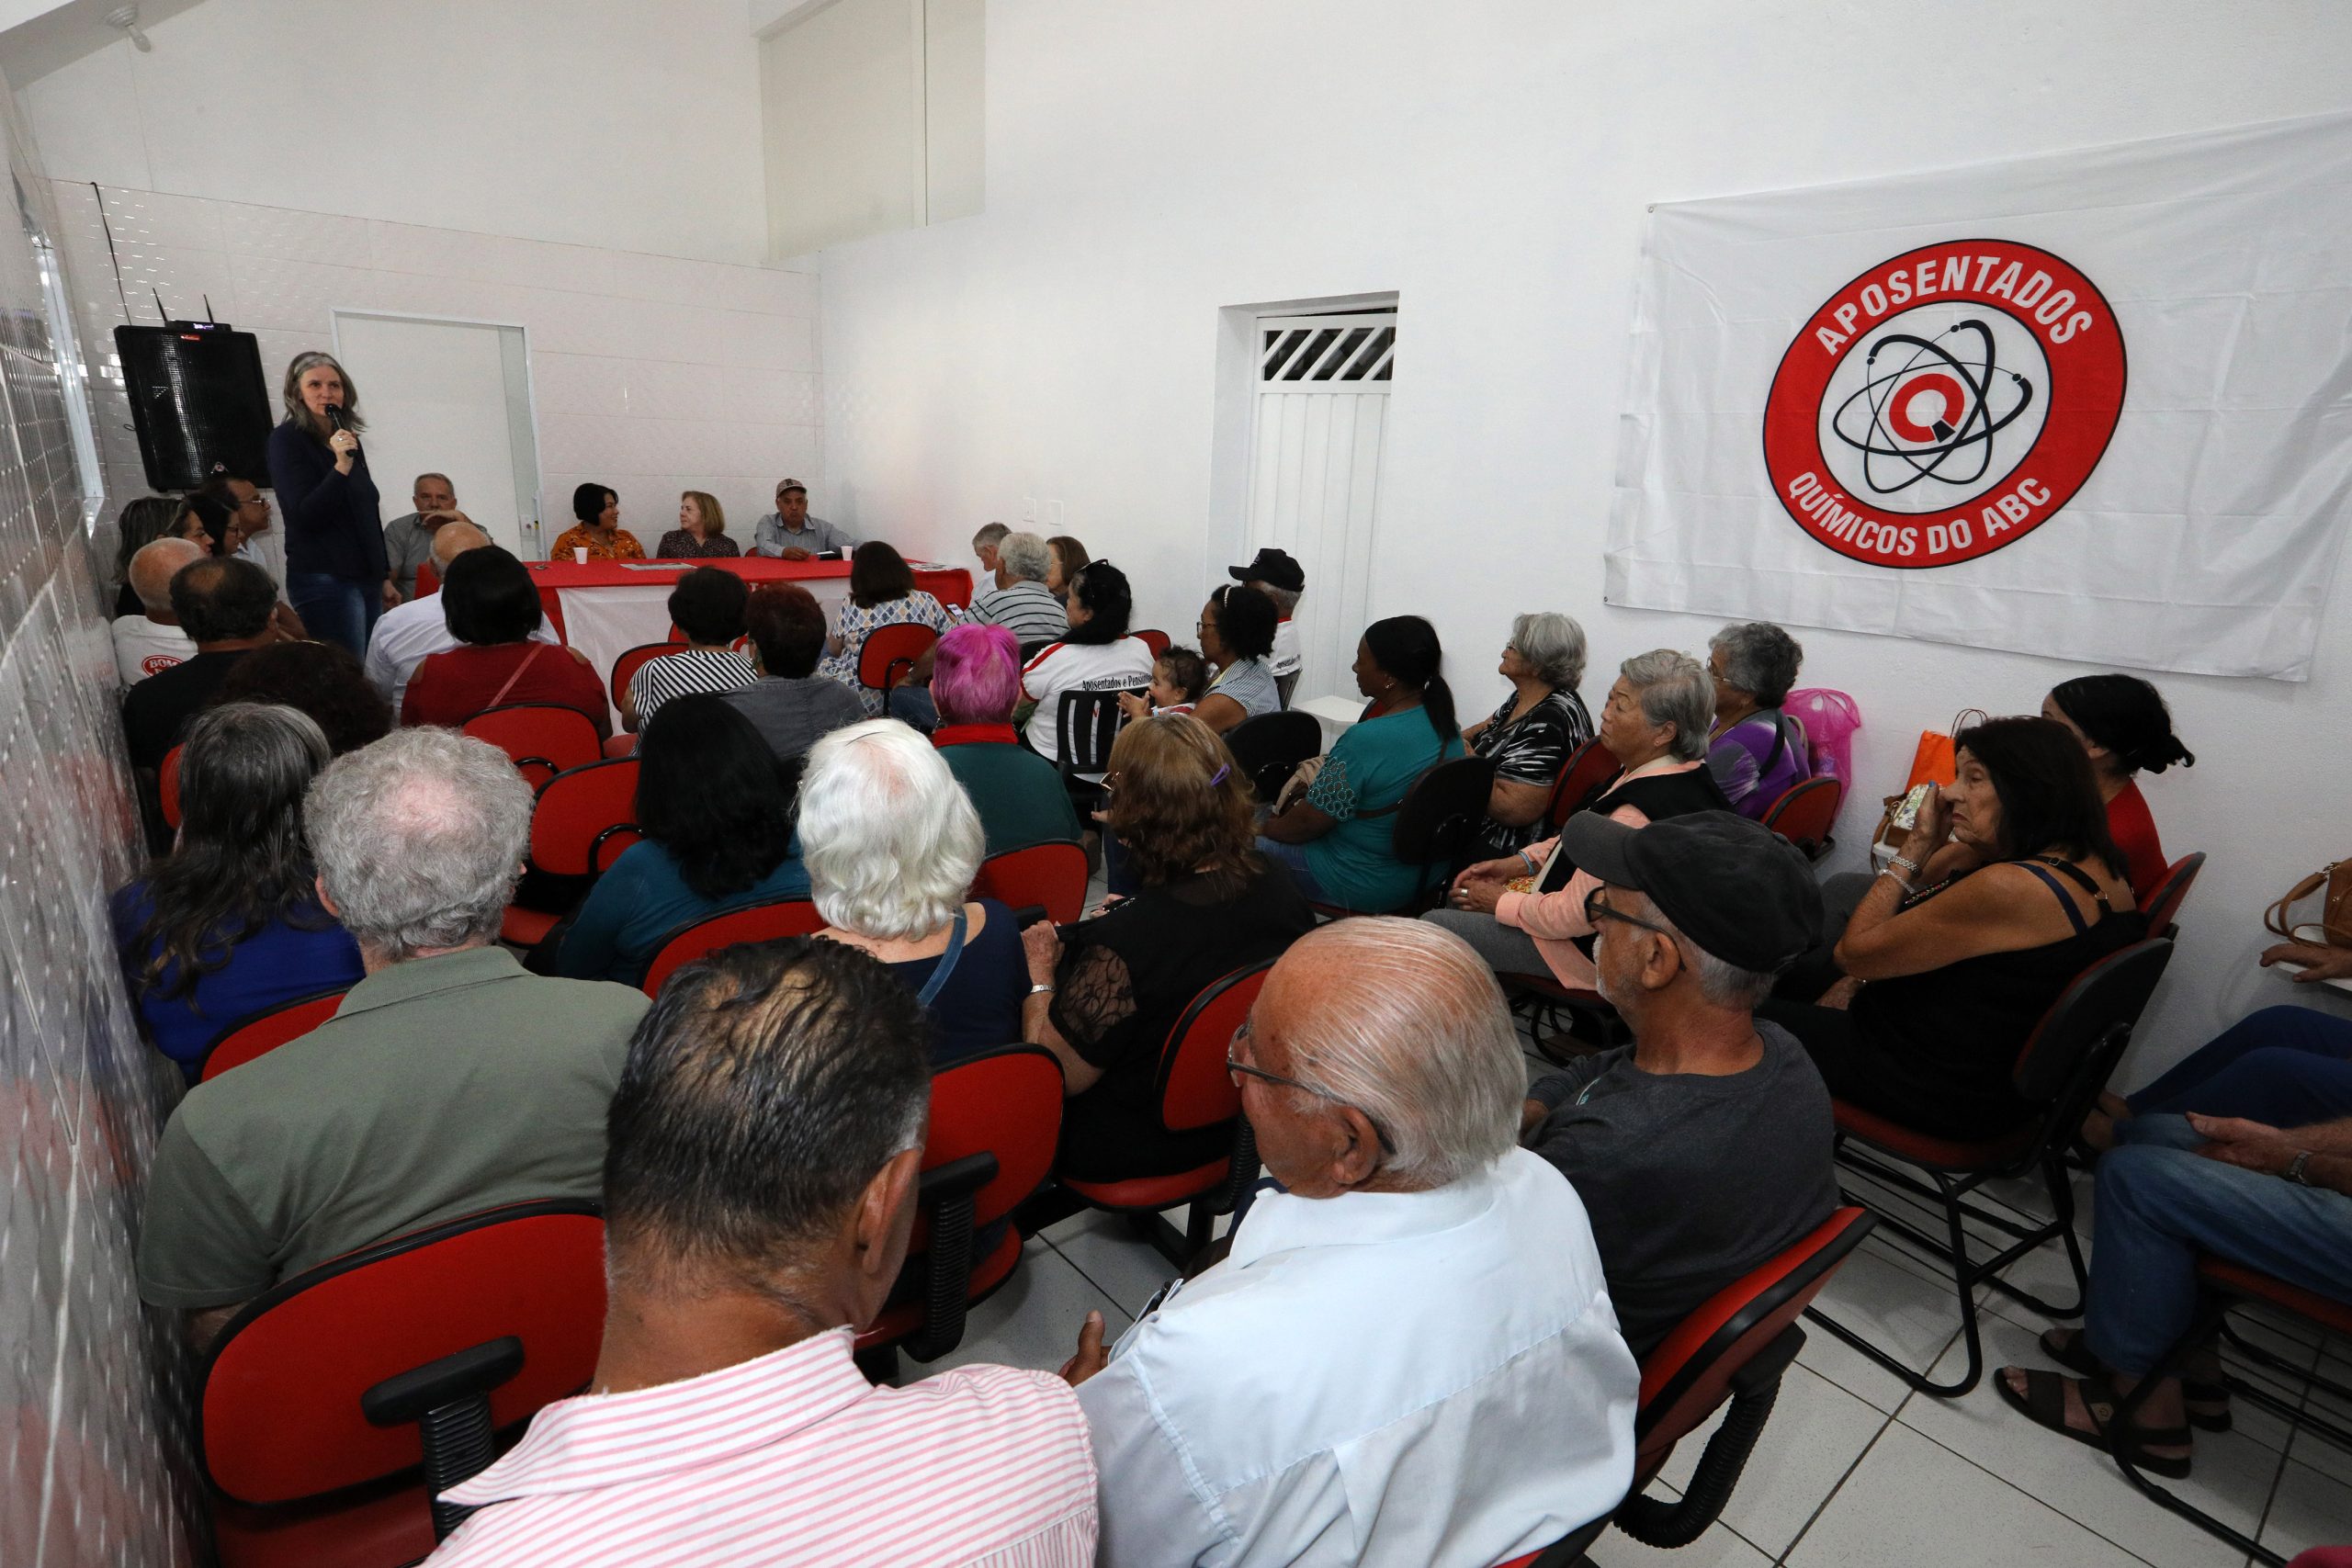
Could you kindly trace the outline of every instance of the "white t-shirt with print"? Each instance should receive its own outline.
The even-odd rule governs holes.
[[[1023,669],[1023,689],[1037,705],[1024,733],[1029,746],[1050,761],[1057,758],[1061,694],[1070,691],[1144,691],[1150,683],[1154,660],[1148,644],[1129,636],[1107,644],[1080,644],[1057,641],[1040,650]],[[1079,776],[1099,781],[1100,773],[1088,773]]]
[[[141,615],[119,616],[111,623],[112,641],[119,673],[125,686],[134,685],[144,679],[177,664],[195,655],[195,645],[181,626],[158,624]]]

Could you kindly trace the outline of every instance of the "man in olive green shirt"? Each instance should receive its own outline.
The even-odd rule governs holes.
[[[646,998],[629,987],[532,976],[495,940],[526,845],[532,795],[502,751],[448,730],[409,728],[334,761],[311,784],[305,807],[322,899],[359,943],[367,975],[320,1029],[193,1089],[165,1126],[151,1175],[137,1266],[141,1296],[149,1303],[188,1310],[198,1346],[209,1343],[241,1305],[286,1278],[360,1247],[508,1202],[599,1196],[607,1108]]]

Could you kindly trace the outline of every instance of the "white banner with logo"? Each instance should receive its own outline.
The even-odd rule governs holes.
[[[1951,642],[2153,670],[2305,680],[2352,493],[2352,116],[2327,116],[1891,178],[1657,207],[1647,231],[1606,563],[1608,603]]]

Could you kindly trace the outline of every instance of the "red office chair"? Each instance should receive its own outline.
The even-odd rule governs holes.
[[[158,777],[160,811],[165,825],[175,830],[181,826],[179,773],[183,747],[175,745],[167,752],[161,764]]]
[[[1550,974],[1509,973],[1498,976],[1514,1012],[1525,1009],[1530,1019],[1531,1036],[1540,1055],[1563,1065],[1595,1051],[1630,1043],[1631,1035],[1620,1014],[1596,989],[1567,986]]]
[[[929,1362],[955,1349],[961,1343],[967,1309],[1009,1280],[1022,1255],[1023,1237],[1009,1221],[1013,1210],[1047,1179],[1058,1139],[1064,1098],[1063,1072],[1051,1054],[1035,1045],[1013,1044],[959,1062],[934,1073],[920,1190],[921,1215],[893,1302],[855,1340],[861,1353],[901,1344],[915,1359]],[[976,1240],[993,1226],[1001,1231],[985,1257],[974,1257]]]
[[[859,652],[858,679],[865,687],[887,694],[910,674],[925,652],[936,642],[938,634],[931,627],[910,622],[878,627],[867,634]]]
[[[1763,825],[1788,839],[1815,862],[1824,859],[1835,846],[1831,832],[1842,800],[1843,787],[1838,779],[1824,774],[1801,782],[1781,795],[1768,809],[1762,819]]]
[[[415,597],[421,598],[438,592],[439,578],[430,559],[420,564],[415,574]]]
[[[488,1464],[494,1431],[511,1429],[548,1403],[582,1391],[594,1369],[604,1316],[603,1225],[593,1204],[548,1201],[513,1204],[435,1225],[348,1254],[283,1281],[240,1309],[201,1362],[198,1379],[198,1455],[212,1493],[216,1545],[224,1568],[359,1568],[415,1562],[469,1512],[432,1499]]]
[[[608,682],[612,703],[617,709],[638,669],[652,660],[685,651],[682,637],[674,636],[669,642],[636,646],[623,651],[615,660]]]
[[[666,935],[649,965],[641,987],[649,996],[655,996],[674,971],[724,947],[813,934],[827,925],[808,899],[780,899],[745,906],[684,925]]]
[[[1545,816],[1552,830],[1556,833],[1569,816],[1588,804],[1600,789],[1622,771],[1622,764],[1596,738],[1581,744],[1565,761]]]
[[[2173,863],[2150,897],[2146,912],[2149,934],[2170,938],[2175,932],[2177,912],[2195,883],[2207,858],[2203,852],[2190,853]]]
[[[1437,763],[1423,773],[1393,807],[1358,813],[1359,818],[1394,815],[1390,853],[1399,862],[1419,868],[1418,890],[1400,908],[1362,910],[1337,903],[1313,902],[1311,907],[1328,919],[1360,914],[1412,914],[1433,905],[1469,851],[1490,802],[1494,766],[1490,758],[1464,757]]]
[[[1155,662],[1166,653],[1171,645],[1171,638],[1168,633],[1155,628],[1134,630],[1130,635],[1146,643]]]
[[[1943,1212],[1948,1235],[1937,1237],[1895,1213],[1872,1210],[1893,1235],[1952,1269],[1966,1348],[1966,1367],[1959,1379],[1939,1384],[1816,1310],[1810,1318],[1920,1391],[1946,1399],[1963,1395],[1975,1386],[1984,1370],[1975,1291],[1984,1282],[2046,1316],[2067,1317],[2079,1314],[2087,1276],[2075,1231],[2074,1194],[2064,1164],[2065,1151],[2118,1062],[2174,951],[2171,942],[2159,938],[2136,942],[2086,968],[2045,1013],[2018,1055],[2010,1078],[2019,1097],[2041,1109],[2007,1136],[1984,1142],[1963,1142],[1920,1133],[1845,1101],[1833,1100],[1841,1164]],[[2056,1306],[2006,1280],[2002,1271],[2053,1237],[2062,1239],[2078,1292],[2075,1305]],[[2026,1223],[1966,1201],[1984,1182],[2040,1173],[2052,1213],[2047,1222]],[[1963,1218],[2016,1239],[1986,1258],[1971,1258]],[[1930,1179],[1921,1182],[1887,1161],[1923,1170]]]
[[[1081,919],[1089,878],[1087,857],[1082,845],[1066,841],[1049,841],[998,853],[983,861],[972,889],[974,897],[989,897],[1016,909],[1032,907],[1043,908],[1056,924],[1067,924]]]
[[[511,757],[526,782],[539,788],[560,773],[599,760],[603,753],[603,741],[593,721],[578,709],[554,705],[517,704],[488,709],[464,724],[463,733],[497,746]]]
[[[1804,1238],[1709,1299],[1655,1348],[1643,1365],[1635,1427],[1636,1453],[1631,1492],[1615,1511],[1542,1551],[1514,1560],[1502,1568],[1566,1568],[1577,1562],[1606,1525],[1611,1522],[1645,1545],[1667,1550],[1692,1544],[1715,1522],[1733,1492],[1774,1404],[1781,1378],[1803,1345],[1804,1335],[1795,1321],[1874,1225],[1873,1216],[1858,1207],[1840,1208]],[[1706,1423],[1727,1401],[1731,1407],[1678,1500],[1644,1495],[1679,1442]]]
[[[630,757],[596,761],[561,772],[538,788],[527,846],[532,868],[555,876],[593,877],[609,867],[620,853],[642,836],[634,822],[639,759]],[[537,945],[560,919],[564,910],[537,909],[510,903],[503,919],[502,940],[526,947]]]
[[[236,1021],[217,1033],[199,1059],[199,1081],[207,1081],[312,1031],[334,1015],[348,987],[342,987],[284,1003],[274,1009]]]
[[[1255,1143],[1240,1112],[1239,1093],[1226,1065],[1229,1045],[1258,996],[1273,961],[1270,959],[1232,972],[1204,988],[1172,1027],[1159,1063],[1156,1086],[1162,1125],[1172,1134],[1233,1123],[1236,1129],[1236,1150],[1192,1169],[1170,1175],[1101,1181],[1058,1177],[1060,1187],[1091,1207],[1122,1213],[1154,1213],[1182,1204],[1191,1204],[1182,1264],[1210,1243],[1215,1217],[1231,1212],[1242,1188],[1257,1176]]]

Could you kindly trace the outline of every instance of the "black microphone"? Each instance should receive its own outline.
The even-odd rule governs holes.
[[[323,411],[333,432],[342,432],[345,428],[344,421],[344,410],[340,404],[328,403]],[[357,449],[355,442],[354,451],[356,457]]]

